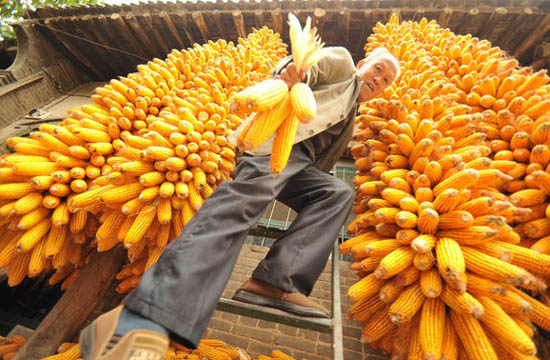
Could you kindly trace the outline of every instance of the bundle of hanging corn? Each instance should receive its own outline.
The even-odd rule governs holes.
[[[131,264],[119,274],[119,278],[128,278],[120,284],[119,291],[125,292],[136,286],[143,271],[157,260],[167,243],[179,235],[184,226],[221,181],[229,178],[234,165],[235,150],[226,138],[243,120],[228,112],[229,104],[227,99],[244,88],[266,78],[279,59],[286,55],[286,47],[276,33],[263,27],[235,44],[221,40],[181,51],[173,50],[165,60],[156,59],[138,67],[138,71],[97,89],[92,98],[94,103],[71,109],[67,118],[57,125],[44,124],[28,138],[19,137],[8,139],[7,145],[14,152],[0,158],[0,255],[0,268],[7,268],[10,286],[18,285],[26,276],[32,277],[55,268],[48,282],[54,284],[63,281],[62,288],[68,288],[93,251],[107,251],[122,241],[126,247]]]
[[[486,41],[468,36],[459,36],[439,27],[435,21],[401,22],[394,15],[387,25],[377,24],[365,47],[367,53],[380,45],[388,48],[401,62],[402,76],[378,98],[361,104],[357,121],[359,129],[355,138],[360,143],[352,148],[357,167],[355,212],[359,215],[347,230],[357,235],[340,246],[343,253],[352,253],[355,261],[351,266],[362,279],[348,289],[348,295],[356,302],[349,311],[350,317],[365,323],[361,339],[392,353],[393,359],[456,359],[460,356],[471,359],[534,359],[533,323],[550,330],[550,309],[532,296],[546,288],[543,278],[550,276],[550,256],[522,247],[522,232],[517,231],[517,223],[529,224],[536,212],[532,207],[544,202],[547,196],[518,193],[518,180],[527,187],[526,165],[514,157],[504,157],[502,131],[497,131],[501,121],[527,133],[527,140],[519,148],[529,151],[529,139],[535,132],[522,127],[528,122],[521,119],[517,103],[522,101],[534,117],[545,114],[531,109],[540,103],[521,96],[532,90],[531,96],[548,97],[548,78],[542,73],[533,74]],[[496,99],[508,76],[518,78],[515,95]],[[468,101],[477,96],[479,102]]]
[[[210,360],[252,360],[253,358],[244,350],[240,348],[227,345],[225,342],[215,339],[202,339],[195,350],[189,349],[177,343],[171,341],[166,355],[164,360]],[[81,357],[80,346],[78,343],[62,343],[58,349],[58,354],[52,355],[41,360],[76,360]],[[273,350],[270,356],[260,355],[256,360],[294,360],[294,358],[279,350]]]
[[[274,135],[270,161],[271,171],[275,174],[280,173],[286,166],[294,141],[299,121],[306,123],[312,122],[316,115],[316,104],[311,88],[305,83],[297,83],[289,90],[287,85],[282,79],[271,79],[259,83],[236,94],[231,101],[231,111],[244,116],[250,115],[239,134],[237,141],[239,148],[244,151],[253,150],[265,142]],[[311,28],[311,17],[307,18],[306,24],[302,30],[298,19],[291,13],[289,13],[289,33],[293,60],[297,74],[303,74],[323,57],[322,49],[324,45],[316,34],[316,28]]]

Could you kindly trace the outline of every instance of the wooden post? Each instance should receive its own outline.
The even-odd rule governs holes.
[[[344,43],[349,50],[350,46],[350,42],[349,31],[350,13],[349,9],[344,9],[339,12],[338,17],[338,29],[340,38],[344,41]]]
[[[158,14],[143,13],[142,17],[144,21],[144,26],[149,33],[152,34],[155,41],[160,47],[162,52],[161,58],[165,58],[166,54],[167,54],[171,51],[171,47],[168,44],[164,38],[160,33],[160,31],[153,23],[153,17],[157,18]]]
[[[193,11],[192,13],[192,17],[200,32],[202,36],[204,44],[205,43],[210,39],[210,33],[208,29],[208,27],[201,12],[199,11]]]
[[[160,50],[159,52],[153,43],[140,24],[138,20],[133,13],[126,13],[124,16],[124,20],[133,31],[136,35],[138,41],[142,43],[147,49],[146,51],[149,57],[152,58],[160,55]]]
[[[547,13],[541,21],[535,30],[526,38],[525,38],[515,50],[513,56],[518,59],[528,50],[532,47],[537,40],[543,36],[546,32],[550,30],[550,13]]]
[[[192,30],[188,22],[187,21],[187,12],[183,11],[178,14],[181,18],[183,27],[185,34],[187,37],[191,47],[196,42],[197,42],[194,35]]]
[[[272,11],[272,17],[273,27],[274,31],[280,34],[282,39],[283,35],[283,22],[282,17],[281,10],[282,9],[278,8]]]
[[[221,17],[220,11],[216,9],[212,13],[218,28],[219,32],[222,36],[223,39],[226,39],[226,41],[230,41],[229,36],[225,27],[223,24]]]
[[[82,270],[80,275],[40,324],[31,337],[18,352],[15,360],[37,360],[56,353],[59,345],[63,342],[73,341],[92,312],[101,301],[106,291],[110,286],[123,263],[125,251],[123,247],[119,246],[108,252],[95,254],[90,262]]]
[[[322,37],[324,33],[324,26],[325,20],[326,10],[325,10],[321,8],[317,8],[314,10],[313,17],[313,24],[317,29],[317,33]]]
[[[255,25],[257,29],[260,29],[264,24],[264,14],[262,9],[259,9],[255,10]]]
[[[236,10],[232,12],[232,14],[234,21],[235,26],[237,30],[237,33],[239,37],[246,37],[246,32],[244,20],[242,13],[240,10]]]
[[[488,20],[484,24],[482,33],[478,37],[481,39],[486,39],[493,42],[497,39],[494,38],[496,33],[497,34],[506,18],[508,13],[507,9],[502,7],[496,7],[493,11]],[[506,31],[512,30],[511,28],[507,27]]]
[[[440,15],[438,21],[439,25],[443,28],[447,27],[451,18],[453,14],[453,9],[448,7],[445,7],[441,10]]]
[[[175,38],[180,49],[182,49],[186,46],[179,34],[172,20],[171,19],[169,14],[165,11],[161,11],[159,14],[160,18],[165,22],[170,32],[174,38]],[[189,45],[192,46],[192,44]]]
[[[367,25],[372,19],[372,9],[365,9],[363,12],[363,21],[361,22],[361,26],[360,35],[357,41],[355,53],[354,55],[359,59],[362,59],[364,56],[364,46],[367,40],[368,34],[371,30]]]

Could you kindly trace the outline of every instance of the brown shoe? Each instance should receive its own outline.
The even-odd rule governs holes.
[[[168,349],[169,339],[165,336],[154,331],[141,329],[131,331],[121,337],[115,334],[119,318],[124,306],[122,304],[114,309],[100,316],[81,332],[80,337],[80,342],[82,355],[85,360],[139,360],[143,359],[152,360],[164,360],[166,353]]]
[[[233,300],[235,300],[262,306],[277,308],[297,315],[303,316],[323,318],[330,318],[330,312],[323,306],[315,302],[299,292],[291,292],[293,293],[284,292],[278,288],[264,282],[251,278],[236,291]]]

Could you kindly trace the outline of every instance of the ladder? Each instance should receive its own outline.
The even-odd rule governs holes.
[[[333,360],[343,360],[343,339],[342,318],[340,294],[339,254],[338,241],[335,241],[332,253],[331,282],[331,305],[332,318],[328,319],[324,319],[311,317],[303,317],[291,314],[284,311],[272,308],[255,305],[224,298],[220,298],[217,308],[218,310],[231,313],[292,326],[299,328],[327,333],[332,333]],[[249,235],[262,236],[262,237],[275,238],[284,231],[259,225],[249,231]]]

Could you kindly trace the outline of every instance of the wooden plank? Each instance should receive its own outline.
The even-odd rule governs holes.
[[[101,46],[97,46],[97,52],[101,59],[109,59],[109,61],[103,61],[103,63],[108,70],[109,74],[104,74],[112,77],[117,74],[117,69],[120,69],[122,67],[120,61],[120,54],[114,51]],[[82,31],[86,33],[88,38],[100,44],[104,44],[106,45],[110,43],[105,37],[92,20],[92,15],[86,15],[80,18]]]
[[[350,13],[349,9],[344,9],[339,12],[338,17],[338,28],[339,34],[345,45],[345,47],[349,49],[351,46],[350,41],[351,43],[350,35],[349,37],[350,27]]]
[[[447,27],[451,18],[453,14],[453,9],[448,7],[444,7],[441,11],[438,20],[439,25],[443,28]]]
[[[283,32],[283,25],[282,12],[281,8],[278,8],[273,10],[272,14],[273,30],[281,35],[282,38]]]
[[[102,71],[96,67],[96,66],[78,47],[73,44],[72,38],[64,33],[55,22],[51,19],[46,19],[45,22],[46,27],[51,31],[54,35],[67,49],[77,60],[81,62],[95,79],[102,79],[104,75]]]
[[[151,34],[155,41],[159,46],[162,52],[160,58],[165,58],[166,54],[168,54],[171,50],[171,48],[167,42],[164,36],[161,35],[162,31],[156,26],[155,26],[154,22],[160,22],[163,20],[160,20],[158,14],[154,13],[153,14],[149,13],[144,13],[141,18],[143,19],[142,25],[145,25],[147,31]],[[158,19],[160,21],[155,21]]]
[[[313,15],[313,25],[317,28],[317,32],[321,37],[323,33],[324,35],[324,27],[326,15],[326,10],[321,8],[315,8]]]
[[[264,24],[264,12],[262,9],[258,9],[254,11],[255,21],[255,25],[256,29],[260,29]]]
[[[508,9],[501,7],[496,7],[493,11],[488,19],[484,23],[483,29],[478,36],[481,39],[486,39],[492,42],[495,40],[495,35],[500,29],[499,25],[503,23],[508,16]],[[512,30],[509,27],[507,30],[508,31]]]
[[[167,12],[163,11],[161,11],[160,13],[159,11],[159,16],[166,24],[171,34],[176,40],[179,48],[181,49],[186,47],[186,45],[181,37],[174,24],[170,16]],[[189,45],[192,46],[192,44]]]
[[[15,360],[37,360],[56,353],[58,346],[63,342],[72,341],[79,332],[92,311],[100,302],[105,292],[110,286],[123,263],[125,250],[120,246],[108,252],[95,254],[91,260],[82,270],[79,276],[41,323],[30,338],[21,348],[16,355]]]
[[[237,29],[237,33],[239,37],[246,37],[246,31],[245,27],[244,20],[242,13],[240,10],[236,10],[232,12],[235,28]]]
[[[152,58],[149,49],[144,48],[144,46],[139,44],[128,25],[126,23],[120,14],[116,13],[110,15],[110,21],[113,26],[114,30],[118,35],[122,37],[123,43],[126,45],[125,50],[136,55],[139,55],[144,58]],[[140,61],[136,56],[133,61],[136,65],[145,61],[147,61],[142,59]]]
[[[197,38],[194,36],[193,31],[188,20],[187,12],[183,11],[178,14],[180,17],[182,21],[182,26],[187,37],[191,45],[197,42]]]
[[[364,58],[364,47],[366,43],[371,30],[368,26],[369,21],[371,21],[372,13],[372,9],[365,9],[362,13],[363,17],[363,21],[361,21],[361,25],[360,34],[359,38],[357,39],[357,43],[355,51],[355,56],[359,58]]]
[[[127,13],[123,16],[125,21],[133,31],[139,41],[147,48],[147,52],[150,57],[151,58],[160,56],[161,52],[156,47],[153,43],[153,41],[145,31],[141,25],[139,21],[133,13]]]
[[[31,84],[35,82],[40,81],[45,77],[42,73],[38,72],[26,78],[19,80],[18,81],[2,87],[0,90],[0,97],[1,97],[9,93],[25,86]]]
[[[203,42],[206,43],[211,38],[210,33],[210,32],[202,14],[200,11],[194,11],[192,14],[192,18],[199,30],[203,39]]]
[[[534,30],[530,33],[528,37],[524,39],[517,48],[513,52],[514,57],[519,58],[523,56],[525,52],[531,48],[535,43],[537,41],[541,40],[544,35],[550,30],[550,13],[547,13]]]
[[[216,24],[218,28],[218,33],[222,35],[222,38],[228,41],[229,41],[229,36],[225,26],[223,24],[221,15],[220,11],[216,9],[212,13],[213,16]]]
[[[477,8],[472,8],[468,11],[468,15],[463,18],[461,23],[458,26],[455,32],[458,34],[463,34],[472,33],[474,36],[473,28],[477,29],[479,26],[480,10]]]
[[[510,25],[510,29],[518,29],[534,14],[534,10],[529,7],[525,7],[522,11],[514,20]],[[511,43],[517,35],[515,31],[505,31],[501,37],[496,41],[502,49],[511,52]]]

